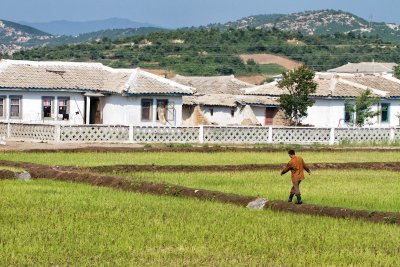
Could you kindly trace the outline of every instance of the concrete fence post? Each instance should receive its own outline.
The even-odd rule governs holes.
[[[273,141],[273,134],[272,136],[273,127],[271,126],[269,126],[268,131],[268,143],[272,143]]]
[[[395,129],[396,128],[392,127],[390,129],[389,141],[392,143],[396,142],[395,141]]]
[[[61,125],[55,125],[54,136],[54,140],[57,144],[58,143],[61,141]]]
[[[7,138],[10,138],[11,136],[11,124],[9,123],[7,123]]]
[[[129,142],[132,143],[133,143],[134,137],[133,130],[134,132],[133,127],[133,125],[129,125]]]
[[[335,128],[331,128],[330,131],[329,145],[334,145],[335,143]]]
[[[204,127],[205,126],[201,125],[199,127],[199,143],[202,144],[204,143]]]

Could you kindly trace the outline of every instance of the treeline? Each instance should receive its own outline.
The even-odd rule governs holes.
[[[379,36],[365,36],[353,33],[324,35],[306,36],[298,32],[294,33],[286,32],[275,29],[270,30],[260,29],[230,29],[226,30],[190,28],[171,31],[149,33],[145,35],[138,35],[116,40],[106,38],[88,43],[73,45],[63,45],[55,47],[44,47],[18,52],[9,57],[14,59],[35,60],[90,61],[101,62],[106,65],[113,67],[124,68],[140,67],[147,68],[157,68],[169,70],[185,75],[225,75],[229,74],[244,75],[268,72],[268,68],[250,62],[246,63],[241,60],[239,54],[270,53],[285,56],[304,63],[313,69],[318,71],[330,69],[350,62],[371,61],[377,61],[400,62],[400,49],[398,45],[383,42]]]

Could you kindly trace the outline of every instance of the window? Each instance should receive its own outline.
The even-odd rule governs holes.
[[[231,110],[231,117],[234,117],[235,111],[235,109],[233,107]]]
[[[4,96],[0,96],[0,118],[4,118],[5,117],[4,106],[5,102],[5,98]]]
[[[381,107],[380,120],[382,122],[389,122],[389,112],[390,104],[388,103],[381,103]]]
[[[210,108],[210,115],[213,116],[214,110],[213,108]]]
[[[349,109],[352,109],[352,105],[348,104],[345,104],[345,113],[344,122],[346,123],[350,123],[354,122],[354,113]]]
[[[144,121],[151,121],[152,119],[151,113],[153,100],[151,99],[142,99],[141,102],[141,120]]]
[[[54,113],[54,97],[42,97],[42,113],[43,119],[50,119],[54,117],[53,115]]]
[[[168,105],[168,101],[167,99],[163,99],[161,100],[157,100],[157,116],[156,120],[161,122],[164,123],[167,121],[168,121],[168,111],[167,113]]]
[[[64,120],[69,120],[69,112],[70,114],[69,107],[69,103],[70,101],[68,97],[59,97],[58,100],[58,118]]]
[[[10,96],[10,118],[17,118],[17,119],[21,118],[22,104],[22,96]]]

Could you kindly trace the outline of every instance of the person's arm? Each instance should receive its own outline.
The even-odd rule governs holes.
[[[292,169],[291,162],[291,160],[281,172],[281,175],[283,175],[288,172],[288,171]]]
[[[309,173],[307,174],[311,174],[311,171],[309,167],[305,164],[304,160],[302,160],[303,162],[303,168]]]

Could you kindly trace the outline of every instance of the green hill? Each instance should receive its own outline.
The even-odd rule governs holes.
[[[215,28],[209,29],[204,28],[200,29],[191,29],[149,33],[145,35],[136,35],[122,39],[112,40],[108,38],[81,44],[37,48],[16,53],[11,57],[15,59],[38,60],[91,61],[101,62],[108,66],[125,68],[138,67],[170,70],[185,75],[250,75],[263,73],[263,66],[252,61],[245,62],[240,58],[240,54],[259,54],[266,53],[285,56],[291,59],[302,62],[316,70],[326,70],[349,62],[372,61],[381,61],[400,62],[400,49],[398,45],[387,42],[376,36],[367,36],[351,32],[347,34],[339,33],[324,35],[307,35],[297,32],[290,32],[273,29],[259,29],[251,28],[220,30]]]

